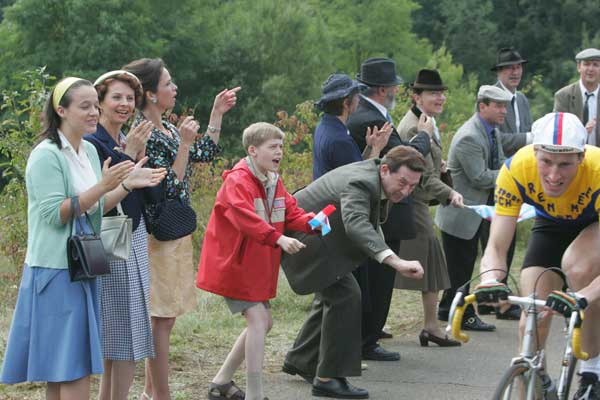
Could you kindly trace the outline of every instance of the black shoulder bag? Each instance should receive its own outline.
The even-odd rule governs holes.
[[[149,229],[150,233],[159,241],[169,241],[178,239],[187,236],[195,231],[197,224],[196,214],[192,207],[186,202],[182,201],[178,195],[175,199],[167,199],[166,194],[166,183],[163,182],[162,200],[156,204],[155,215],[150,224]]]
[[[67,242],[67,255],[70,278],[72,282],[81,280],[90,279],[110,273],[109,263],[100,237],[94,231],[87,213],[81,214],[78,196],[71,197],[71,210],[70,214],[71,226],[71,235]]]

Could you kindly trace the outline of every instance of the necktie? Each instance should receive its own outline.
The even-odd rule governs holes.
[[[385,116],[387,121],[391,124],[393,125],[393,122],[391,116],[387,110],[386,112],[386,116]]]
[[[495,170],[499,169],[499,156],[497,142],[496,134],[496,130],[494,129],[493,129],[490,134],[490,156],[491,154],[489,165],[490,169]]]
[[[586,97],[583,109],[583,121],[584,127],[587,123],[589,118],[589,107],[588,102],[589,104],[589,98],[595,94],[586,92],[585,95]]]
[[[511,100],[511,105],[514,110],[515,108],[515,106],[516,96],[513,96]]]

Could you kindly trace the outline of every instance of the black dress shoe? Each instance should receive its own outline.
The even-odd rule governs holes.
[[[521,309],[519,306],[515,305],[511,305],[511,307],[506,311],[502,313],[498,311],[496,311],[496,318],[502,320],[520,320],[521,314]]]
[[[379,339],[389,339],[393,338],[393,336],[392,334],[387,332],[383,330],[379,333]]]
[[[283,372],[290,375],[297,375],[304,379],[307,383],[312,384],[315,377],[314,376],[299,369],[293,365],[284,361],[282,368],[282,372]]]
[[[495,325],[490,324],[486,323],[480,319],[476,314],[472,316],[468,317],[463,321],[462,327],[464,330],[477,331],[493,331],[496,329]]]
[[[333,378],[325,382],[315,378],[313,382],[312,391],[313,396],[334,398],[351,399],[365,399],[369,398],[368,390],[356,387],[348,382],[346,378]]]
[[[480,315],[487,315],[496,313],[496,308],[492,306],[484,304],[480,305],[478,305],[477,309],[477,313]]]
[[[400,353],[386,350],[382,346],[377,345],[377,346],[367,350],[363,350],[362,355],[363,360],[388,361],[400,361]]]
[[[423,347],[428,347],[428,343],[431,341],[441,347],[456,347],[461,346],[461,342],[448,338],[448,336],[442,337],[437,336],[433,334],[426,330],[422,330],[419,336],[420,345]]]

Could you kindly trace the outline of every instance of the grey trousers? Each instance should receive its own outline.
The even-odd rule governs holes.
[[[353,275],[349,273],[332,285],[326,288],[321,292],[316,293],[309,316],[303,325],[292,348],[286,355],[286,363],[293,365],[298,369],[308,374],[325,378],[361,376],[361,293],[360,288]]]

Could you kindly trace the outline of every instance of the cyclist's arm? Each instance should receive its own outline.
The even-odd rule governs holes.
[[[600,298],[600,276],[597,276],[590,284],[583,288],[577,291],[578,294],[582,296],[587,300],[588,304],[595,304]]]
[[[499,215],[495,214],[491,224],[489,239],[480,264],[480,272],[482,273],[494,269],[501,269],[505,272],[499,271],[491,271],[481,276],[482,281],[493,279],[500,281],[505,278],[507,267],[507,254],[515,232],[517,221],[517,217]]]

